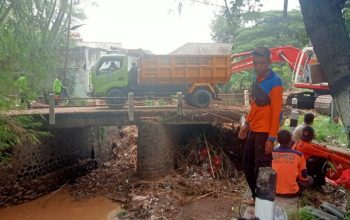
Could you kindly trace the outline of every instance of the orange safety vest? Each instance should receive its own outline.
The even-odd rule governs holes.
[[[273,150],[272,155],[273,158],[272,163],[272,167],[275,171],[277,175],[276,193],[284,195],[291,195],[295,194],[299,192],[299,186],[297,183],[297,179],[306,180],[307,178],[306,162],[304,157],[302,153],[298,151],[294,150],[288,147],[281,146]]]

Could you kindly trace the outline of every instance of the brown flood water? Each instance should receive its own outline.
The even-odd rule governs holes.
[[[51,194],[23,204],[11,207],[0,209],[0,220],[73,220],[107,220],[111,212],[120,210],[120,204],[113,202],[105,197],[97,197],[81,201],[77,201],[69,194],[67,190],[63,190],[58,192],[49,199],[47,199]]]

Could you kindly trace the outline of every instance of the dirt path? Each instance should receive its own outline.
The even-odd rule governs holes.
[[[175,219],[178,220],[188,219],[189,220],[201,219],[203,220],[208,219],[212,220],[217,219],[224,220],[228,220],[232,219],[233,214],[233,210],[237,208],[236,206],[239,202],[241,198],[239,195],[234,197],[207,198],[203,199],[192,202],[183,207],[178,214]]]

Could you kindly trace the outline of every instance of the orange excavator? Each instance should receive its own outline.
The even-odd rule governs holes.
[[[296,88],[313,90],[312,92],[306,91],[291,93],[288,97],[286,103],[291,105],[291,99],[295,97],[298,99],[298,108],[313,109],[315,100],[318,95],[330,94],[329,88],[322,75],[322,71],[318,63],[312,47],[307,47],[302,50],[291,46],[281,46],[270,49],[271,55],[271,63],[287,63],[293,72],[292,76],[293,86]],[[333,147],[329,147],[314,143],[313,146],[318,152],[318,157],[320,154],[332,164],[330,169],[328,170],[327,177],[330,183],[335,184],[340,183],[345,178],[346,178],[345,182],[350,180],[350,153]],[[250,50],[246,52],[231,55],[233,60],[232,65],[232,73],[237,73],[254,68],[253,67],[253,62]]]

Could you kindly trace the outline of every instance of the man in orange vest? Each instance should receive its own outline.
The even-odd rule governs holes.
[[[286,130],[281,130],[278,134],[277,141],[280,145],[279,147],[273,150],[272,154],[273,158],[272,163],[272,167],[275,171],[277,175],[276,190],[276,194],[278,195],[291,197],[296,196],[303,190],[311,186],[313,182],[312,177],[308,176],[308,173],[306,167],[306,162],[304,157],[302,153],[298,151],[292,149],[290,145],[291,139],[291,133]]]
[[[272,151],[279,127],[281,115],[282,103],[282,97],[283,91],[282,82],[279,76],[269,68],[271,62],[269,49],[265,47],[258,47],[252,53],[254,69],[256,73],[256,77],[253,82],[252,87],[252,99],[250,113],[247,115],[245,124],[241,128],[239,134],[239,138],[243,139],[247,138],[244,149],[243,163],[245,176],[252,193],[253,199],[244,200],[243,203],[250,205],[254,205],[255,201],[255,191],[257,178],[260,167],[271,167],[272,157]]]

